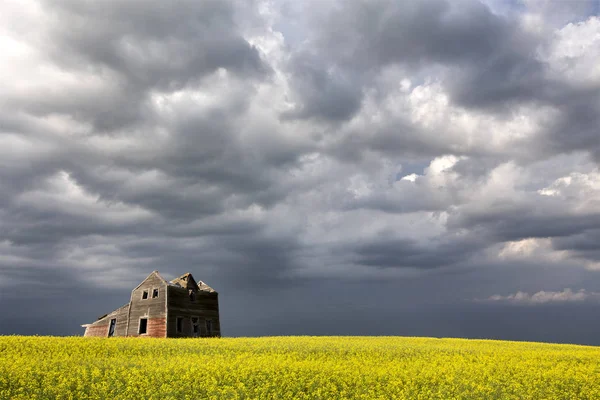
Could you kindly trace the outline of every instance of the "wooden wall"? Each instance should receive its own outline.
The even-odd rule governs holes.
[[[116,323],[114,336],[125,336],[126,332],[129,304],[127,304],[110,313],[87,327],[84,336],[96,336],[107,337],[109,332],[110,322],[112,319],[116,319]]]
[[[189,293],[187,289],[170,286],[168,288],[168,304],[167,337],[191,337],[195,336],[192,330],[192,318],[199,318],[199,337],[216,336],[221,336],[220,327],[218,301],[218,293],[196,291],[196,301],[190,301]],[[182,318],[182,331],[177,333],[177,317]],[[206,325],[206,320],[211,320],[213,328],[211,333],[207,332]]]
[[[109,317],[109,324],[111,318],[116,318],[116,324],[114,336],[125,336],[126,334],[129,305],[121,308],[117,310],[115,314]]]
[[[86,328],[84,335],[86,337],[107,337],[109,326],[108,324],[104,324],[102,325],[91,325],[87,327]]]
[[[139,322],[141,318],[148,318],[148,326],[147,333],[141,336],[165,337],[166,330],[160,327],[161,321],[163,325],[166,320],[166,292],[167,284],[154,272],[136,288],[132,291],[129,315],[129,324],[126,335],[129,336],[140,336],[138,333],[139,329]],[[152,298],[153,290],[158,289],[159,293],[157,298]],[[148,299],[142,299],[142,294],[146,289],[148,292]]]

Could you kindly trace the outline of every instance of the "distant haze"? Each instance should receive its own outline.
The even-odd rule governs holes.
[[[156,1],[4,0],[0,10],[0,334],[82,335],[82,325],[128,302],[131,290],[155,269],[169,280],[188,271],[220,293],[221,329],[225,336],[284,335],[375,335],[446,336],[600,344],[600,1],[409,1],[367,0],[324,1],[252,0]]]

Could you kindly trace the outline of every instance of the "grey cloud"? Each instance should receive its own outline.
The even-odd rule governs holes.
[[[471,210],[467,209],[455,210],[450,216],[448,224],[451,229],[473,229],[480,230],[502,241],[514,241],[532,237],[544,238],[574,235],[595,228],[600,222],[600,215],[594,213],[575,215],[561,209],[560,203],[540,196],[525,203],[521,203],[504,200],[500,200],[488,209],[482,210]]]
[[[510,24],[491,13],[487,7],[477,2],[464,2],[454,6],[449,2],[436,0],[411,3],[402,3],[387,1],[377,1],[373,2],[357,1],[343,4],[329,16],[326,24],[320,27],[326,31],[321,39],[324,46],[342,63],[355,66],[365,63],[377,66],[397,62],[416,64],[424,62],[453,62],[469,59],[473,61],[479,60],[493,54],[510,33]]]
[[[420,243],[411,239],[393,239],[380,237],[371,242],[362,242],[348,249],[354,256],[357,264],[380,268],[406,268],[429,269],[441,268],[460,264],[465,265],[473,254],[487,247],[485,243],[476,238],[444,237],[425,243]]]
[[[51,4],[50,12],[57,20],[52,32],[57,41],[54,45],[59,57],[65,57],[74,64],[88,63],[97,67],[105,67],[124,75],[128,82],[147,87],[175,89],[220,67],[246,74],[266,72],[267,68],[263,63],[257,50],[242,37],[237,29],[234,17],[234,3],[225,1],[206,1],[201,3],[183,0],[166,5],[160,2],[146,3],[142,8],[135,2],[116,0],[104,3],[81,2],[67,0]]]
[[[46,244],[55,244],[69,238],[90,235],[110,235],[126,233],[140,233],[149,229],[153,223],[139,221],[135,224],[104,221],[91,215],[83,215],[75,216],[62,213],[49,211],[43,212],[30,208],[22,208],[12,209],[12,214],[3,218],[3,227],[0,231],[0,238],[13,242],[20,245]]]
[[[599,91],[597,87],[582,89],[551,76],[551,67],[537,56],[540,49],[547,46],[548,38],[526,32],[516,21],[492,13],[487,6],[478,2],[463,2],[429,1],[410,3],[383,1],[368,2],[356,1],[340,3],[324,16],[315,19],[311,38],[312,52],[320,55],[321,71],[330,70],[353,77],[355,93],[375,89],[384,93],[387,87],[378,87],[374,79],[388,65],[404,65],[419,80],[428,75],[436,76],[448,91],[456,104],[498,115],[511,115],[517,106],[525,104],[544,105],[557,109],[561,117],[558,122],[552,121],[553,127],[545,127],[533,141],[526,140],[521,146],[531,147],[536,157],[572,150],[589,150],[598,160],[597,121]],[[386,152],[393,148],[414,152],[418,145],[407,140],[411,136],[398,133],[393,141],[386,135],[374,135],[369,144]],[[319,104],[319,100],[332,97],[327,85],[318,85],[312,92],[316,95],[306,96],[307,103],[315,105],[314,115],[329,109]],[[347,93],[342,99],[336,99],[339,107],[358,97]],[[357,114],[353,106],[341,115],[344,121]]]
[[[294,118],[315,118],[327,121],[339,122],[349,119],[360,109],[363,95],[360,80],[341,69],[334,69],[322,64],[318,57],[300,52],[294,56],[290,62],[291,66],[289,73],[292,77],[292,84],[300,103],[295,109],[282,113],[283,119]]]
[[[45,45],[54,63],[70,74],[86,76],[87,80],[76,86],[66,85],[63,90],[42,90],[37,99],[13,98],[11,102],[37,115],[63,113],[81,121],[93,123],[99,131],[110,132],[121,127],[130,126],[147,117],[150,111],[147,96],[149,91],[171,91],[198,84],[201,79],[221,67],[246,78],[259,78],[270,72],[270,67],[262,60],[258,50],[247,42],[240,32],[234,14],[234,3],[222,1],[195,2],[183,0],[166,5],[159,2],[147,3],[141,8],[137,2],[115,0],[105,3],[66,1],[44,3],[50,21]],[[100,87],[92,82],[102,82]],[[248,7],[248,16],[252,8]]]
[[[574,2],[557,2],[542,0],[523,0],[522,2],[529,11],[541,16],[545,24],[554,27],[561,27],[567,24],[583,20],[592,15],[597,15],[600,11],[600,3],[596,0],[585,0]]]
[[[366,149],[390,158],[405,160],[411,162],[429,160],[436,155],[452,153],[452,145],[447,138],[437,135],[431,135],[421,127],[413,125],[403,117],[389,116],[381,124],[371,123],[366,127],[361,126],[357,128],[352,127],[337,133],[336,137],[328,138],[329,142],[324,145],[326,151],[333,156],[345,162],[354,162],[368,156]]]
[[[463,72],[454,74],[460,79],[452,80],[449,86],[454,99],[461,104],[474,108],[481,107],[487,107],[506,103],[510,106],[515,103],[543,100],[547,95],[560,89],[552,87],[557,85],[544,79],[544,66],[538,61],[526,55],[512,53],[507,54],[495,54],[488,60],[483,61],[473,68],[466,68]]]
[[[505,161],[502,157],[492,155],[480,156],[481,155],[458,160],[451,168],[451,170],[457,173],[461,178],[463,180],[472,184],[480,185],[485,183],[489,176],[489,173]]]
[[[558,121],[553,126],[549,126],[537,139],[536,143],[549,152],[556,153],[579,150],[589,151],[596,161],[600,163],[600,118],[600,84],[592,84],[587,88],[567,88],[559,95],[552,99],[552,104],[562,111]]]
[[[553,238],[552,243],[554,249],[561,250],[567,250],[582,258],[595,261],[600,262],[600,230],[596,229],[590,229],[590,230],[580,233],[568,236]]]
[[[419,181],[413,182],[406,180],[395,181],[393,186],[389,186],[375,191],[371,194],[358,197],[348,196],[340,203],[340,207],[346,211],[361,209],[377,210],[389,213],[402,214],[423,211],[428,211],[437,212],[445,210],[449,204],[459,204],[461,202],[451,188],[433,188],[425,183]]]
[[[506,69],[514,69],[516,55],[510,58],[510,54],[500,63],[494,61],[499,47],[504,51],[510,51],[509,43],[516,28],[493,14],[483,5],[477,2],[462,2],[460,11],[453,9],[450,2],[436,0],[410,3],[402,3],[390,1],[360,1],[337,3],[325,17],[319,15],[313,23],[309,45],[310,50],[299,50],[291,60],[290,72],[295,75],[296,89],[302,101],[302,108],[292,111],[291,116],[314,116],[337,121],[350,119],[356,112],[362,99],[362,88],[374,86],[373,78],[384,66],[397,63],[405,64],[417,70],[429,63],[460,65],[486,62],[499,65],[495,69],[507,75]],[[471,91],[477,90],[481,82],[468,86]],[[489,86],[494,80],[484,82]]]
[[[387,65],[399,63],[414,69],[427,68],[433,64],[448,67],[442,76],[456,101],[470,107],[481,107],[506,102],[535,100],[548,83],[544,78],[544,65],[533,57],[540,40],[525,32],[513,21],[492,13],[487,6],[476,1],[450,2],[437,0],[406,3],[387,1],[366,2],[362,1],[346,2],[332,12],[324,23],[319,19],[315,41],[323,57],[344,70],[360,68],[361,73],[372,74]],[[368,83],[368,78],[364,78],[356,84]]]

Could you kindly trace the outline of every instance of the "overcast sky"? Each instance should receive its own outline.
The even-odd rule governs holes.
[[[3,0],[0,9],[0,334],[82,335],[83,325],[129,301],[130,291],[154,269],[171,279],[187,271],[219,291],[223,334],[229,336],[295,334],[455,336],[600,344],[600,17],[600,1],[531,0],[490,1],[292,0],[105,0]]]

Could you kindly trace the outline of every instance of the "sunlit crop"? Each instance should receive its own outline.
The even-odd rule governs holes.
[[[600,399],[600,348],[580,346],[474,340],[384,337],[286,337],[205,339],[67,338],[0,336],[0,399],[304,399],[360,398],[370,399]]]

